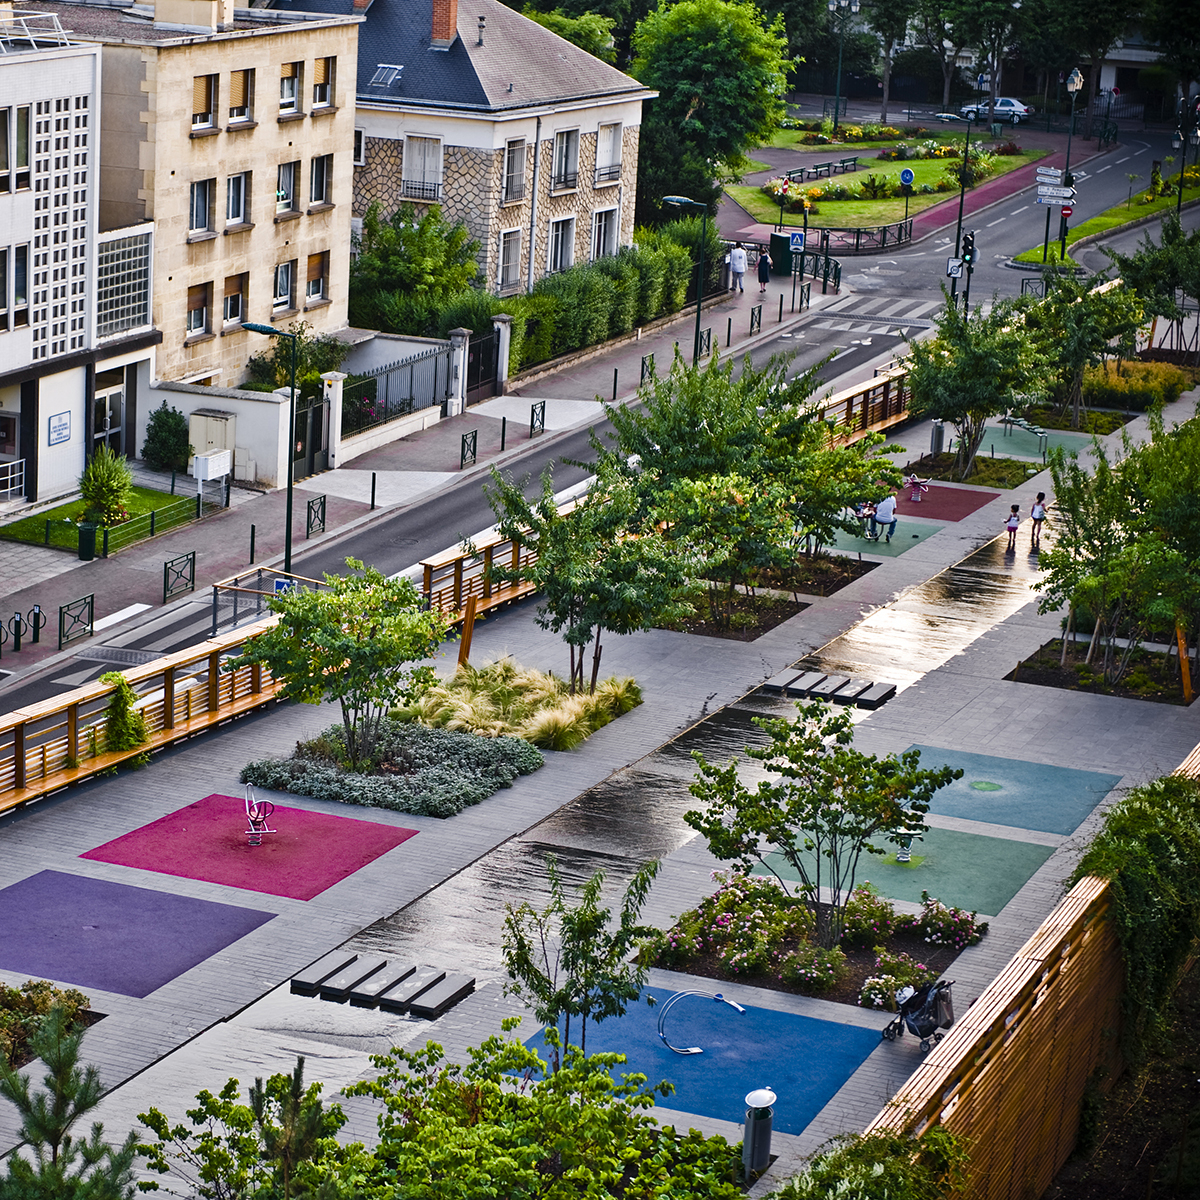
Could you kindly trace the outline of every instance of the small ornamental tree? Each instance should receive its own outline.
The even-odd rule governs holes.
[[[122,751],[132,749],[145,743],[149,736],[143,711],[134,707],[140,698],[121,672],[106,672],[99,677],[99,682],[112,686],[114,690],[109,703],[105,710],[105,751]]]
[[[187,419],[181,411],[167,404],[165,398],[157,410],[152,411],[148,421],[146,440],[142,449],[142,457],[151,468],[162,471],[181,471],[186,468],[188,460],[194,453],[194,448],[189,442],[189,431]]]
[[[739,780],[737,758],[721,768],[708,763],[699,751],[692,752],[700,771],[690,790],[708,808],[686,812],[685,821],[708,838],[710,850],[719,860],[732,861],[745,873],[761,863],[786,886],[767,858],[773,853],[782,857],[799,879],[815,919],[815,939],[822,948],[836,947],[843,933],[846,905],[854,889],[861,856],[887,854],[873,839],[897,842],[903,834],[924,832],[924,818],[936,791],[964,773],[958,768],[921,769],[919,750],[880,759],[852,748],[854,729],[849,713],[817,702],[797,705],[799,716],[793,724],[783,719],[755,718],[755,723],[771,737],[770,745],[745,751],[776,778],[761,782],[753,792]],[[830,903],[821,903],[822,889],[828,889]]]
[[[434,681],[433,667],[421,662],[435,654],[448,626],[441,614],[422,610],[416,587],[407,579],[389,579],[360,561],[347,558],[350,575],[326,575],[323,590],[296,589],[271,598],[268,606],[281,617],[277,625],[248,642],[242,655],[226,664],[226,671],[257,663],[268,666],[273,676],[284,683],[281,695],[310,705],[335,700],[341,707],[349,769],[357,770],[370,763],[382,720],[391,706],[412,701]]]
[[[125,456],[116,454],[106,445],[101,445],[87,462],[80,480],[80,489],[85,506],[85,518],[107,526],[113,526],[128,519],[128,506],[132,498],[133,478]]]

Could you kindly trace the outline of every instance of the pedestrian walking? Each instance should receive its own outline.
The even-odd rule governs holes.
[[[1019,504],[1012,504],[1006,523],[1006,528],[1008,532],[1008,537],[1007,552],[1015,552],[1016,548],[1016,541],[1017,533],[1021,520]]]
[[[730,260],[731,282],[730,291],[744,292],[743,282],[747,266],[747,255],[742,243],[738,241],[730,253]]]
[[[1031,549],[1040,549],[1040,539],[1042,526],[1046,518],[1046,496],[1044,492],[1039,492],[1031,508],[1032,531],[1031,536]]]
[[[765,293],[770,280],[770,272],[773,264],[768,252],[764,249],[759,255],[758,264],[758,277],[760,285],[760,294]]]

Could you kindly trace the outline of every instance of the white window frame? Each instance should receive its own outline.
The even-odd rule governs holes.
[[[600,258],[616,255],[619,245],[619,211],[617,207],[613,207],[594,211],[592,218],[591,261],[595,261]],[[611,245],[607,250],[599,245],[601,218],[611,218]]]
[[[207,100],[209,107],[207,111],[192,113],[191,122],[191,129],[204,129],[213,128],[216,123],[217,85],[212,73],[201,76],[193,77],[193,93],[195,88],[195,78],[202,78],[207,80],[206,86],[208,90]]]
[[[553,154],[551,188],[555,191],[575,190],[578,186],[578,169],[579,127],[557,131],[555,135]]]
[[[212,291],[211,284],[205,285],[208,289],[207,299],[208,303],[201,308],[193,309],[189,306],[186,313],[186,333],[188,337],[193,337],[210,332],[209,315],[212,302]]]
[[[245,104],[237,107],[230,106],[228,110],[228,119],[230,124],[243,124],[253,121],[253,94],[255,74],[255,68],[242,68],[245,78]],[[230,89],[232,99],[232,79]]]
[[[316,83],[316,69],[314,63],[314,80],[312,92],[312,108],[326,108],[332,106],[333,97],[334,75],[336,68],[336,56],[320,56],[326,63],[326,81],[322,83]]]
[[[366,134],[364,129],[359,127],[354,129],[353,152],[353,156],[352,161],[354,166],[365,166],[365,146]]]
[[[233,174],[227,177],[226,200],[226,225],[238,225],[249,224],[250,171]],[[234,201],[236,195],[238,203],[239,215],[234,215]]]
[[[0,247],[0,332],[6,332],[9,328],[9,264],[10,252],[7,247]]]
[[[245,299],[244,289],[233,295],[226,294],[223,298],[222,309],[223,321],[226,326],[235,325],[240,325],[244,319]],[[231,301],[236,301],[237,313],[231,316]]]
[[[497,287],[501,291],[507,291],[520,287],[521,277],[522,229],[519,227],[511,230],[502,230],[499,237]],[[515,244],[515,254],[511,263],[513,277],[509,280],[505,278],[506,248]]]
[[[321,252],[324,260],[325,273],[317,280],[307,279],[307,260],[306,264],[305,299],[309,303],[315,300],[328,299],[328,279],[329,261],[328,252]]]
[[[573,215],[561,218],[553,219],[549,222],[549,235],[547,241],[547,272],[553,274],[569,269],[574,263],[574,253],[576,230],[576,219]],[[562,234],[556,232],[565,226],[569,226],[569,237],[564,241]],[[566,261],[563,261],[562,247],[566,250]],[[556,242],[559,252],[556,259]]]
[[[272,312],[291,311],[294,307],[295,271],[296,265],[294,261],[287,261],[276,265],[274,270]],[[281,291],[281,284],[286,284],[286,288]]]
[[[503,168],[503,196],[502,203],[514,203],[525,200],[525,182],[527,163],[527,142],[525,138],[507,140],[505,146]],[[514,170],[515,160],[519,160],[519,170]]]
[[[404,198],[422,201],[438,201],[441,195],[444,149],[442,139],[420,135],[407,135],[403,146],[401,193]],[[431,172],[430,157],[437,157]],[[435,153],[430,150],[430,146],[436,147]]]
[[[297,187],[299,172],[298,162],[280,163],[277,170],[276,207],[276,215],[282,215],[298,211],[297,202]]]
[[[620,121],[600,124],[597,131],[596,162],[594,180],[595,186],[607,186],[620,182],[622,163],[622,146],[623,128]],[[604,145],[606,131],[614,131],[608,134],[608,147]]]
[[[314,156],[310,163],[310,190],[309,201],[311,205],[328,205],[332,203],[333,154]],[[322,185],[320,195],[317,194],[317,185],[319,179]]]
[[[302,64],[293,62],[294,72],[291,76],[280,76],[279,110],[281,114],[300,113],[299,101],[302,70]]]
[[[190,184],[189,201],[189,236],[212,231],[212,219],[213,199],[215,179],[196,180]]]

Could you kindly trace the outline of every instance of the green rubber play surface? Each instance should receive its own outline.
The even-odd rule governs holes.
[[[1008,456],[1040,458],[1044,447],[1054,448],[1060,446],[1067,450],[1083,450],[1091,441],[1090,436],[1083,433],[1058,430],[1046,430],[1046,439],[1040,439],[1034,434],[1015,426],[1008,433],[1003,426],[987,425],[981,445],[980,454],[987,457],[993,450],[997,457]]]
[[[889,544],[881,537],[878,542],[839,531],[834,538],[833,547],[844,552],[860,552],[871,555],[897,557],[945,527],[940,524],[907,522],[902,515],[898,521],[897,529]]]

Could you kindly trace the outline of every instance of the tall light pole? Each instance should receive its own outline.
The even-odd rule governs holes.
[[[290,358],[289,414],[286,509],[284,572],[290,575],[292,570],[292,531],[296,412],[295,403],[298,334],[282,331],[266,325],[243,322],[242,328],[265,336],[287,338],[291,341]]]
[[[699,271],[697,284],[696,313],[693,360],[694,367],[700,361],[700,340],[704,274],[704,260],[707,232],[708,205],[683,196],[663,196],[662,202],[673,207],[703,211],[702,234],[699,256]]]
[[[850,17],[860,12],[860,0],[828,0],[827,6],[833,20],[838,24],[839,34],[839,47],[833,127],[834,131],[838,130],[841,98],[840,92],[845,30]]]
[[[1182,146],[1183,151],[1178,184],[1177,220],[1181,215],[1184,175],[1187,163],[1188,141],[1195,145],[1200,145],[1200,94],[1182,98],[1179,102],[1177,127],[1172,140],[1173,149],[1179,150]]]
[[[1076,98],[1083,86],[1083,77],[1077,66],[1065,82],[1071,101],[1066,159],[1063,175],[1063,187],[1073,186],[1073,178],[1070,173],[1070,159],[1074,122]],[[1066,216],[1060,216],[1060,264],[1065,260],[1066,254],[1067,220]]]
[[[967,130],[964,148],[963,163],[960,172],[960,201],[956,228],[954,258],[959,258],[960,253],[967,173],[969,168],[969,148],[971,128],[973,123],[973,116],[967,115]],[[956,275],[951,277],[951,304],[957,304],[957,289],[958,279]]]

